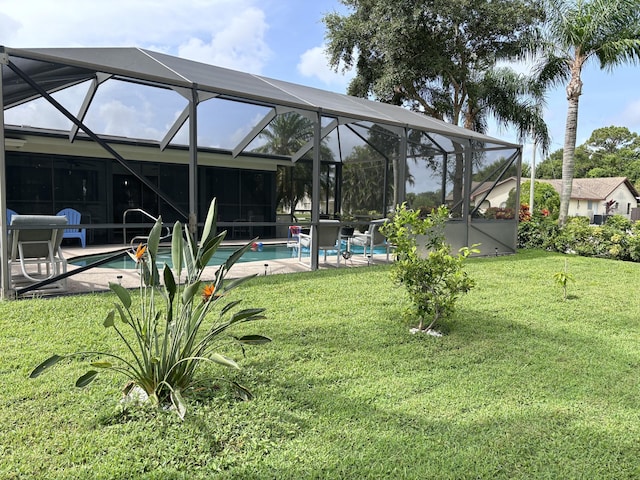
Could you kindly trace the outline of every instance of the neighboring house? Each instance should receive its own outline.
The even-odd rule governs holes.
[[[569,216],[588,216],[591,222],[602,219],[602,215],[618,214],[630,219],[633,209],[637,208],[640,195],[631,182],[625,177],[606,177],[602,178],[582,178],[574,179],[568,212]],[[495,189],[484,198],[493,182],[475,186],[476,188],[471,197],[473,202],[482,201],[481,210],[492,207],[504,208],[510,191],[515,187],[516,177],[510,177],[498,183]],[[548,179],[535,179],[539,182],[551,184],[560,195],[562,180]],[[521,203],[528,203],[528,192],[521,191]],[[521,182],[529,180],[522,177]]]
[[[475,205],[478,201],[482,202],[480,206],[480,210],[483,211],[489,208],[505,208],[507,204],[507,200],[510,192],[516,187],[516,177],[510,177],[497,183],[494,189],[492,191],[493,182],[472,182],[471,202]],[[521,196],[525,194],[522,191]]]

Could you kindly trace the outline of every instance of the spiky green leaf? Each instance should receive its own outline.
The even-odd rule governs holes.
[[[221,309],[220,316],[222,316],[228,311],[240,303],[241,303],[241,300],[236,300],[231,302],[230,302]]]
[[[116,311],[113,310],[109,311],[104,321],[103,322],[103,326],[106,328],[113,327],[114,325],[115,312]]]
[[[185,305],[190,302],[196,294],[200,291],[202,283],[201,281],[197,281],[192,284],[188,285],[183,291],[182,300]]]
[[[154,262],[157,258],[158,251],[160,239],[162,228],[162,218],[159,216],[151,230],[148,238],[147,249],[148,252]]]
[[[131,305],[131,297],[129,291],[123,287],[119,284],[110,282],[108,287],[117,295],[121,302],[123,306],[127,309],[129,309]]]
[[[250,390],[245,387],[234,381],[231,382],[231,383],[238,398],[239,398],[244,401],[249,401],[253,399],[253,395]]]
[[[171,302],[172,301],[177,291],[177,285],[172,271],[166,263],[163,270],[164,284],[169,296]]]
[[[248,243],[231,254],[225,263],[225,268],[228,270],[234,265],[251,246],[252,243],[259,239],[256,237]]]
[[[98,374],[98,372],[94,370],[91,370],[86,373],[77,379],[75,386],[79,388],[85,387],[89,384],[95,379]]]
[[[200,252],[201,255],[199,259],[199,267],[203,268],[207,266],[210,260],[218,249],[218,248],[225,236],[223,231],[223,234],[217,235],[212,241],[207,244],[205,251]]]
[[[216,223],[217,215],[217,205],[216,198],[213,198],[210,204],[204,226],[202,234],[201,245],[205,245],[209,239],[212,232],[215,232]]]
[[[177,276],[180,277],[182,270],[183,246],[182,226],[180,222],[176,221],[174,224],[173,229],[171,249],[172,260],[173,268]]]
[[[172,403],[175,408],[177,413],[181,420],[184,420],[187,408],[186,409],[186,404],[183,398],[179,389],[175,389],[170,392],[170,396]]]
[[[210,360],[221,365],[237,369],[239,370],[240,368],[235,361],[231,359],[220,354],[214,353],[209,356]]]
[[[185,261],[185,266],[187,270],[187,273],[190,278],[195,274],[196,254],[197,252],[195,242],[192,235],[189,231],[187,226],[185,225],[183,229],[184,231],[184,236],[186,240],[183,249]]]
[[[224,284],[224,290],[227,291],[231,290],[231,289],[235,288],[249,280],[256,277],[259,274],[254,274],[243,277],[241,277],[227,281]]]
[[[255,335],[245,335],[236,339],[241,343],[249,345],[259,345],[271,342],[271,338],[265,336]]]
[[[116,303],[115,306],[115,307],[118,311],[120,317],[123,323],[128,324],[130,323],[129,318],[126,313],[122,308],[121,305]]]
[[[260,314],[266,310],[263,308],[251,308],[249,309],[245,309],[238,312],[234,313],[231,319],[231,323],[236,323],[248,319],[258,319],[251,317],[256,317]],[[265,317],[260,316],[261,319]]]
[[[54,354],[43,362],[34,368],[29,377],[30,378],[35,378],[37,377],[50,367],[54,365],[66,357]]]

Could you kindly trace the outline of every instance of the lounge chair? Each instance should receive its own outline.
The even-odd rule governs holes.
[[[10,257],[9,261],[12,288],[22,285],[36,283],[53,278],[67,271],[67,263],[59,246],[63,237],[64,226],[68,224],[65,216],[27,215],[13,215],[9,240]],[[62,289],[66,288],[66,278],[44,287]]]
[[[81,221],[81,213],[78,211],[71,208],[65,208],[57,213],[58,216],[62,216],[66,217],[69,225],[80,225]],[[63,238],[76,238],[80,239],[81,245],[84,249],[86,245],[86,229],[82,228],[69,228],[64,230]]]
[[[340,222],[336,220],[320,220],[320,221],[317,227],[318,231],[318,249],[324,251],[324,262],[327,262],[327,250],[336,250],[336,266],[340,266],[340,226]],[[302,262],[302,248],[309,248],[311,252],[314,247],[312,244],[312,235],[300,232],[298,235],[298,260]]]
[[[389,261],[390,250],[390,246],[386,238],[378,229],[388,220],[386,219],[378,219],[370,222],[367,232],[361,233],[355,233],[351,239],[351,245],[362,247],[364,257],[373,257],[375,247],[384,246],[386,250],[386,260]]]

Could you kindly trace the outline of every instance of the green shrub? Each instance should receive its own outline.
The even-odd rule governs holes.
[[[629,219],[621,215],[617,214],[615,215],[608,216],[605,222],[605,226],[624,232],[631,231],[632,223]]]
[[[528,248],[555,249],[555,240],[559,230],[557,221],[548,216],[537,213],[530,217],[530,220],[518,222],[518,228],[517,248]]]
[[[420,211],[406,208],[406,204],[402,204],[397,210],[392,220],[381,227],[382,232],[396,248],[397,260],[392,267],[392,277],[407,290],[419,319],[418,331],[431,331],[438,321],[453,313],[456,302],[460,295],[467,292],[474,286],[474,282],[463,269],[464,260],[475,250],[464,247],[458,255],[451,255],[450,246],[445,242],[444,225],[448,216],[448,210],[443,205],[426,217],[420,217]],[[426,257],[418,251],[417,236],[425,236]]]

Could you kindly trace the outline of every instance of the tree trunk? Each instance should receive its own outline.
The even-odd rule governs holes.
[[[574,156],[576,143],[578,116],[579,99],[582,90],[581,69],[585,59],[578,54],[571,65],[571,78],[566,89],[567,93],[568,107],[566,121],[562,169],[562,186],[560,200],[559,225],[564,226],[567,220],[569,205],[571,197],[574,171]]]

